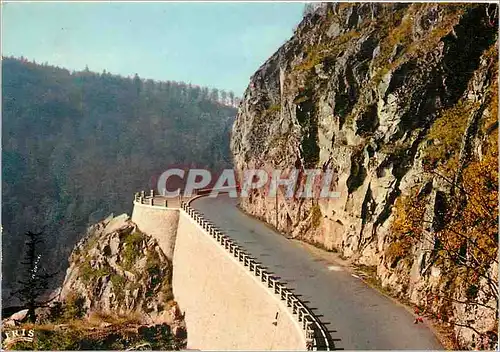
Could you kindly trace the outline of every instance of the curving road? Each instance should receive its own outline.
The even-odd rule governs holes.
[[[200,198],[194,201],[191,206],[199,210],[218,227],[254,257],[278,276],[313,310],[326,325],[335,341],[335,347],[348,350],[388,350],[395,349],[432,350],[442,350],[443,348],[425,324],[414,324],[414,317],[404,308],[396,304],[341,268],[330,266],[322,260],[314,256],[299,244],[275,232],[263,223],[243,213],[236,207],[237,201],[224,195],[216,198]]]

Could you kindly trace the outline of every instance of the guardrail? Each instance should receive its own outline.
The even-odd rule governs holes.
[[[154,189],[148,192],[142,191],[134,193],[134,203],[138,204],[154,206],[169,208],[169,200],[171,200],[171,203],[177,204],[177,208],[181,202],[181,197],[177,198],[169,198],[160,194],[155,193]],[[213,189],[211,188],[207,188],[203,189],[193,189],[190,201],[200,197],[209,195]],[[232,187],[223,187],[216,189],[221,193],[229,191],[235,189]]]
[[[246,268],[256,276],[260,278],[261,283],[268,289],[269,289],[283,301],[297,320],[305,335],[308,350],[333,350],[335,349],[329,337],[327,330],[311,310],[300,299],[275,276],[251,256],[239,245],[208,220],[198,211],[189,206],[190,202],[197,198],[205,196],[211,193],[212,188],[193,190],[193,198],[186,202],[180,201],[180,207],[226,250],[231,254]],[[167,208],[169,204],[168,199],[155,194],[154,190],[150,190],[149,194],[144,191],[135,193],[134,198],[134,203]],[[221,192],[232,190],[231,186],[218,189]]]
[[[134,193],[134,203],[153,206],[164,207],[166,208],[169,207],[169,202],[168,198],[155,194],[154,190],[150,190],[148,194],[144,191]],[[178,202],[180,203],[180,199]]]
[[[260,278],[261,283],[268,289],[269,289],[283,301],[285,301],[286,307],[290,309],[292,314],[297,320],[305,335],[306,341],[306,346],[308,350],[334,350],[327,331],[308,307],[288,288],[275,276],[236,243],[208,220],[198,211],[189,206],[189,202],[181,202],[181,208],[193,219],[227,251],[231,254],[246,268],[253,274]]]

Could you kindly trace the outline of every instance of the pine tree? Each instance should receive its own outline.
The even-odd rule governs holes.
[[[51,301],[49,300],[41,300],[40,298],[44,292],[48,289],[49,281],[57,273],[48,274],[41,267],[40,263],[42,255],[39,252],[39,245],[43,243],[42,237],[44,233],[40,232],[36,233],[30,231],[24,234],[27,238],[25,243],[26,247],[25,258],[21,263],[26,269],[25,276],[27,277],[23,280],[17,280],[21,288],[13,293],[14,295],[20,299],[28,311],[27,316],[29,321],[33,323],[36,321],[35,309],[44,306]]]
[[[217,88],[213,88],[210,93],[210,100],[214,102],[218,102],[219,100],[219,90]]]
[[[137,96],[139,96],[141,94],[142,88],[142,81],[138,74],[136,72],[133,79],[135,89],[136,91]]]
[[[201,90],[201,100],[205,100],[209,99],[209,89],[207,87],[203,87]]]
[[[228,95],[226,91],[222,90],[220,93],[221,97],[221,101],[223,105],[224,103],[226,106],[227,102],[227,95]]]

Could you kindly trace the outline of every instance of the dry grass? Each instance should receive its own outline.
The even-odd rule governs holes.
[[[467,125],[467,122],[472,113],[480,106],[468,101],[462,101],[450,108],[444,109],[431,127],[427,136],[427,140],[432,143],[425,150],[424,164],[431,169],[436,167],[437,163],[447,161],[460,150],[460,145],[462,141],[461,137],[464,133]]]
[[[352,30],[339,36],[330,42],[313,46],[308,49],[306,58],[299,64],[292,69],[296,72],[306,72],[311,70],[317,65],[321,63],[327,58],[334,57],[339,53],[346,48],[347,44],[359,37],[361,35],[357,30]]]
[[[89,315],[87,322],[92,325],[99,326],[103,324],[101,323],[106,323],[114,325],[119,325],[140,324],[142,319],[140,313],[132,312],[128,314],[117,315],[99,311],[92,311]]]

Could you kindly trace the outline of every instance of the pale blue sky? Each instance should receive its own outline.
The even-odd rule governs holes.
[[[2,55],[22,56],[40,63],[46,62],[73,70],[83,70],[87,64],[91,71],[101,72],[105,69],[110,72],[127,76],[138,73],[140,77],[161,80],[173,80],[234,91],[239,97],[247,86],[250,75],[292,35],[294,26],[301,20],[304,3],[145,3],[36,3],[3,3],[2,18]]]

